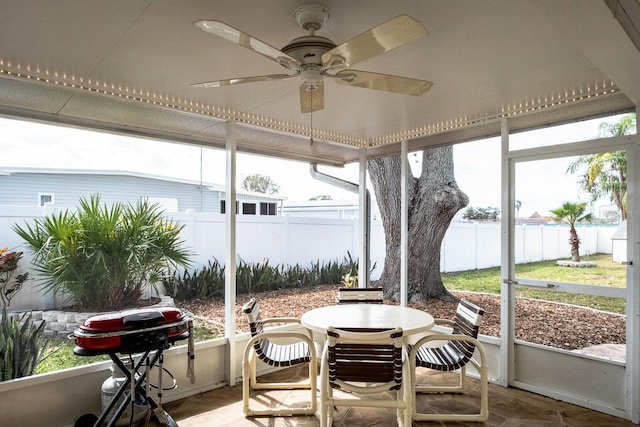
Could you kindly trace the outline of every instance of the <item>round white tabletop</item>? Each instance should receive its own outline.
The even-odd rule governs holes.
[[[325,334],[328,327],[332,326],[336,328],[392,328],[399,327],[403,329],[405,336],[427,331],[433,327],[434,319],[430,314],[413,308],[382,304],[357,304],[342,304],[322,307],[310,310],[301,316],[301,324],[308,329],[317,333]]]

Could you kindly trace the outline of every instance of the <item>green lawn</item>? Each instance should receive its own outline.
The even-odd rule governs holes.
[[[555,260],[516,265],[516,277],[531,279],[614,287],[626,288],[626,267],[613,262],[610,254],[599,254],[581,258],[585,261],[595,262],[598,266],[591,268],[573,268],[557,266]],[[625,314],[626,301],[618,298],[571,294],[540,289],[518,287],[516,296],[568,303],[620,314]],[[441,274],[446,289],[500,294],[500,267],[475,270]]]
[[[67,368],[86,365],[92,363],[110,360],[110,356],[106,355],[83,357],[77,356],[73,353],[74,341],[67,338],[51,338],[46,354],[46,358],[36,366],[36,374],[51,372]],[[198,326],[194,326],[194,337],[196,341],[200,341],[212,339],[219,335],[216,331]]]

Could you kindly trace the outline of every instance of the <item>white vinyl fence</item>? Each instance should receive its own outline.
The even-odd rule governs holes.
[[[342,260],[349,252],[354,260],[360,257],[358,220],[296,217],[292,216],[257,216],[239,215],[237,219],[237,259],[248,263],[269,261],[270,265],[299,265],[306,267],[318,261]],[[486,268],[500,265],[500,224],[452,223],[445,237],[441,251],[441,272],[449,272]],[[225,215],[193,212],[183,213],[170,213],[173,219],[185,225],[184,238],[189,248],[194,251],[193,268],[198,268],[214,258],[224,264],[225,256]],[[516,229],[516,263],[521,263],[569,257],[568,226],[519,225]],[[25,254],[18,273],[29,271],[31,257],[12,228],[14,224],[32,223],[35,218],[57,212],[54,207],[12,207],[4,207],[0,213],[0,247],[8,246],[11,250],[23,250]],[[581,241],[581,255],[612,252],[611,238],[616,228],[612,226],[582,226],[577,228]],[[30,280],[12,302],[11,310],[42,309],[58,307],[63,303],[39,292],[36,280]],[[382,270],[385,255],[384,234],[381,222],[373,221],[371,233],[371,265],[377,265],[372,274],[372,279],[378,278]]]

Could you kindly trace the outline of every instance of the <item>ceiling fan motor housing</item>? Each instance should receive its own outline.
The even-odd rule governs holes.
[[[281,50],[283,52],[299,61],[303,65],[311,64],[321,66],[323,62],[321,58],[324,53],[336,47],[336,44],[328,38],[312,35],[308,35],[294,39]]]

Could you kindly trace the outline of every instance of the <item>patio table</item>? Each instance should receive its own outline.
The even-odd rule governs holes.
[[[425,333],[434,326],[434,317],[423,311],[408,307],[383,304],[339,304],[312,309],[301,316],[301,325],[315,333],[313,337],[320,336],[323,342],[328,327],[356,329],[361,328],[377,328],[382,329],[399,327],[403,329],[406,342],[410,336]]]

